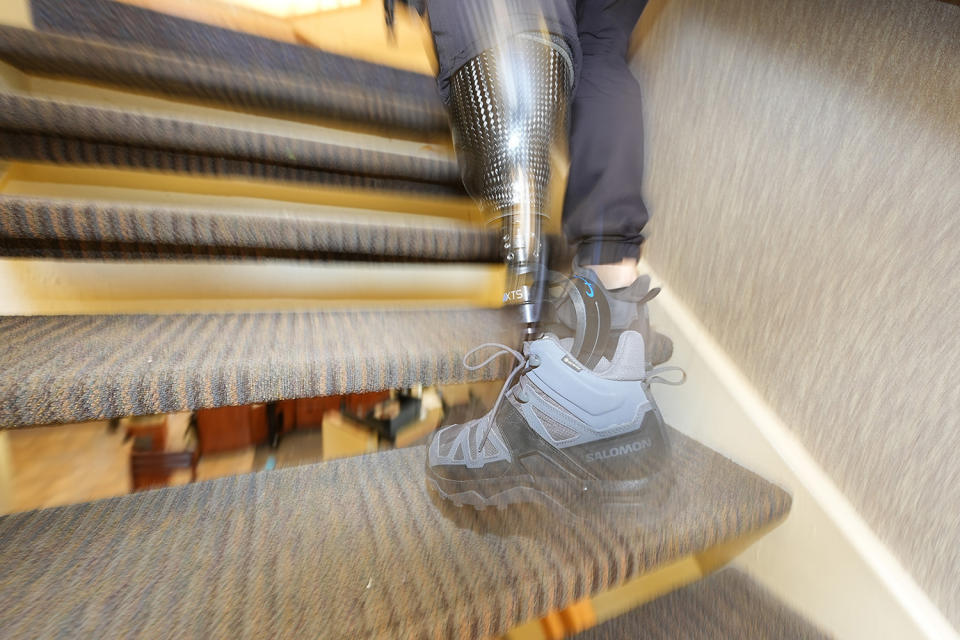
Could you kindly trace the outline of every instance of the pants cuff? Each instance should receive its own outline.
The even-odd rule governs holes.
[[[617,263],[627,258],[639,259],[641,254],[641,248],[644,238],[640,236],[635,238],[616,238],[612,237],[606,238],[588,239],[580,242],[577,247],[576,258],[579,265],[593,265]]]

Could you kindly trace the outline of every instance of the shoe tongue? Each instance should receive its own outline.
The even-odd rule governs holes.
[[[602,360],[594,369],[595,373],[602,378],[617,380],[638,380],[643,378],[646,373],[645,349],[642,335],[634,331],[624,331],[620,336],[615,353],[611,361]]]

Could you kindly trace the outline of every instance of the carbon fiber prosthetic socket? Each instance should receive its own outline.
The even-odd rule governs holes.
[[[541,233],[541,218],[545,216],[551,176],[551,153],[565,149],[568,99],[573,77],[569,51],[561,39],[535,33],[523,33],[497,48],[487,50],[461,67],[451,78],[451,115],[454,140],[465,188],[490,215],[490,222],[499,221],[502,230],[503,256],[509,268],[503,302],[521,305],[521,316],[530,334],[539,317],[540,296],[537,291],[545,250]]]

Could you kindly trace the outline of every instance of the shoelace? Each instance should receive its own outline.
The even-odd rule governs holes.
[[[471,371],[481,369],[502,355],[512,355],[518,362],[506,379],[491,410],[481,418],[479,426],[483,434],[477,448],[477,455],[480,455],[494,424],[493,419],[503,399],[510,388],[514,378],[526,365],[528,359],[520,352],[506,345],[499,343],[483,343],[467,352],[463,358],[464,367]],[[683,384],[686,380],[686,372],[679,366],[661,366],[650,370],[642,379],[647,385],[657,383],[678,386]],[[486,348],[497,348],[498,350],[479,364],[472,365],[467,362],[474,354]],[[663,377],[661,375],[678,371],[681,375],[680,379],[675,381]]]
[[[493,419],[516,374],[526,366],[527,358],[520,352],[506,345],[499,343],[483,343],[467,352],[463,358],[464,367],[471,371],[480,369],[487,365],[497,358],[503,355],[512,355],[518,362],[506,379],[491,410],[480,419],[480,428],[483,434],[477,449],[477,455],[479,456],[486,442],[493,425]],[[480,364],[472,365],[468,363],[468,359],[474,354],[484,349],[494,347],[499,349]]]
[[[671,386],[678,386],[684,384],[687,376],[684,370],[678,366],[660,366],[662,367],[653,368],[649,370],[642,380],[648,384],[652,384],[656,383],[665,384]],[[676,381],[670,380],[660,375],[672,372],[680,372],[680,379]]]

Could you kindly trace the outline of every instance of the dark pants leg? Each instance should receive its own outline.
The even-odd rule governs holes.
[[[631,34],[647,0],[577,0],[578,34],[582,53],[579,84],[573,101],[570,140],[570,168],[564,207],[563,229],[569,242],[578,246],[577,257],[580,264],[605,264],[639,256],[643,237],[641,232],[649,217],[641,192],[643,161],[643,140],[640,87],[629,69],[626,58]]]
[[[545,30],[564,39],[572,55],[575,77],[580,58],[575,13],[575,0],[427,0],[426,5],[439,67],[437,81],[439,91],[445,103],[449,103],[449,79],[464,64],[484,51],[517,34]]]

